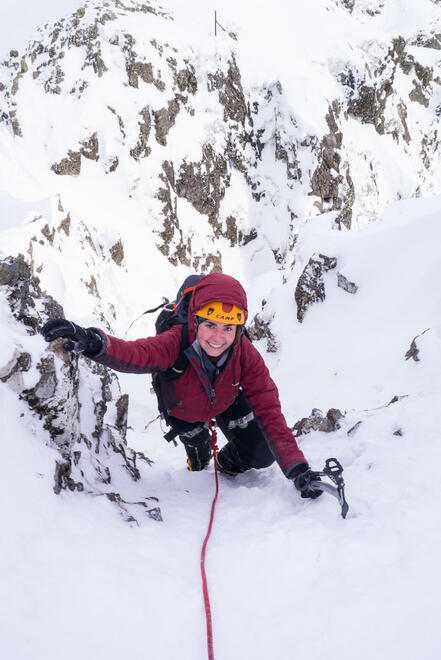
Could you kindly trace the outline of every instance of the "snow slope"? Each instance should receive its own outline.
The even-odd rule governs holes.
[[[282,351],[274,356],[273,372],[290,422],[316,405],[338,407],[347,414],[340,429],[329,435],[318,431],[298,438],[313,467],[319,470],[328,456],[337,456],[344,466],[350,512],[346,521],[341,518],[336,500],[327,495],[312,503],[301,500],[276,466],[223,481],[207,562],[213,612],[216,658],[312,657],[337,654],[341,658],[394,657],[436,659],[441,651],[437,617],[437,599],[440,583],[437,558],[440,534],[438,465],[441,459],[437,410],[441,386],[438,368],[441,350],[439,298],[432,283],[439,280],[441,265],[438,254],[440,198],[397,203],[363,234],[335,232],[330,216],[306,225],[300,239],[299,259],[313,248],[338,256],[346,274],[358,282],[359,292],[353,296],[339,289],[328,273],[326,301],[308,309],[303,325],[296,325],[291,304],[292,286],[271,280],[273,306],[278,310],[274,324],[280,332]],[[65,658],[121,658],[205,658],[204,620],[199,571],[199,552],[207,524],[214,483],[213,469],[201,474],[187,472],[183,450],[162,442],[158,421],[145,430],[146,422],[157,414],[144,376],[125,376],[120,380],[131,396],[129,445],[145,451],[155,462],[145,479],[148,490],[159,496],[164,522],[128,527],[104,501],[63,492],[56,498],[49,487],[54,452],[18,421],[22,406],[7,389],[2,388],[2,417],[9,427],[1,462],[4,511],[2,630],[0,648],[10,658],[55,658],[62,647]],[[429,328],[417,341],[420,362],[403,358],[412,337]],[[352,436],[347,433],[360,420],[361,424]],[[394,395],[400,400],[387,406]]]
[[[441,197],[429,196],[390,203],[376,221],[357,231],[336,231],[335,212],[311,217],[307,198],[291,263],[277,268],[268,245],[279,231],[268,209],[260,219],[269,236],[256,247],[231,248],[224,238],[217,245],[224,253],[224,270],[244,280],[252,312],[269,322],[279,350],[268,354],[264,338],[257,343],[278,386],[285,414],[291,426],[314,409],[339,408],[344,415],[340,428],[330,434],[314,430],[298,439],[313,468],[322,469],[325,459],[334,455],[343,463],[350,514],[342,520],[336,500],[326,494],[316,501],[302,501],[277,466],[223,480],[207,560],[216,660],[312,658],[438,660],[441,652],[437,598],[441,587],[438,553],[441,537],[438,407],[441,391],[440,227]],[[0,550],[0,654],[9,660],[106,659],[202,660],[207,657],[199,559],[214,490],[213,467],[201,474],[187,472],[184,451],[164,442],[147,376],[119,376],[120,387],[130,395],[128,444],[155,461],[142,469],[143,480],[125,487],[134,500],[153,494],[159,498],[163,523],[146,518],[130,526],[106,499],[64,490],[53,494],[54,464],[59,455],[38,419],[5,383],[0,383],[0,415],[5,429],[1,437],[0,484],[3,517]],[[142,244],[154,245],[151,226],[142,222],[143,197],[127,200],[128,175],[109,185],[90,165],[78,180],[60,179],[34,166],[36,138],[30,151],[2,130],[0,257],[27,251],[34,234],[32,259],[45,289],[63,305],[68,318],[90,325],[99,318],[123,336],[132,320],[163,295],[172,296],[188,268],[174,268],[153,248],[147,259]],[[327,68],[354,49],[348,36],[359,44],[373,28],[393,37],[437,24],[440,9],[433,2],[359,0],[351,16],[340,2],[316,1],[299,12],[276,1],[271,16],[265,3],[224,1],[218,21],[239,32],[238,53],[251,84],[282,78],[288,102],[305,103],[299,115],[316,130],[324,121],[327,104],[317,108],[312,90],[318,75],[323,82],[323,99],[333,84]],[[326,300],[307,309],[302,325],[297,322],[294,294],[299,277],[314,253],[337,258],[337,267],[324,275]],[[18,333],[2,296],[0,323],[2,365],[17,344],[36,356],[42,351],[42,339]],[[212,29],[212,3],[170,1],[166,4],[193,26],[194,43]],[[59,199],[72,211],[71,234],[56,233],[52,244],[40,233],[44,226],[57,227],[65,216]],[[121,269],[109,258],[109,251],[122,235],[126,257]],[[153,332],[153,319],[142,317],[127,334],[132,337]],[[359,287],[353,295],[337,286],[337,271]],[[225,204],[248,206],[246,197],[238,186]],[[354,125],[353,144],[379,136]],[[101,300],[86,293],[91,273],[97,279]],[[385,148],[380,173],[392,167],[394,155]],[[405,357],[415,337],[416,359]],[[190,207],[182,216],[189,224],[195,220]],[[407,162],[396,175],[410,178]],[[117,223],[124,209],[132,222]],[[56,12],[72,9],[60,2]]]

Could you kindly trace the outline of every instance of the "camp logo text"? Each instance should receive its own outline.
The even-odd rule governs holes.
[[[233,316],[224,315],[220,314],[216,314],[215,318],[218,319],[220,320],[218,321],[229,322],[229,321],[233,322],[235,321],[235,317]]]

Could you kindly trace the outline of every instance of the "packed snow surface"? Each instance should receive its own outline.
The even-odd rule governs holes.
[[[325,494],[317,501],[302,501],[277,466],[221,480],[219,501],[207,559],[217,657],[232,659],[336,655],[343,659],[381,657],[436,659],[440,650],[437,601],[440,584],[438,561],[441,486],[438,473],[441,456],[437,413],[440,393],[441,317],[437,287],[441,273],[438,251],[441,198],[397,203],[363,233],[335,232],[330,216],[304,226],[299,251],[309,255],[310,246],[337,256],[346,276],[360,288],[354,296],[337,287],[335,273],[328,273],[326,301],[309,310],[301,327],[295,320],[290,283],[280,285],[276,274],[266,285],[274,288],[275,327],[280,333],[282,351],[273,357],[272,373],[279,387],[285,412],[292,423],[315,406],[337,407],[346,413],[341,429],[329,435],[316,431],[298,439],[313,468],[322,469],[325,458],[336,455],[344,465],[349,514],[343,521],[336,500]],[[164,522],[129,527],[105,501],[62,492],[57,498],[50,488],[55,451],[43,444],[27,413],[28,427],[21,422],[22,405],[10,391],[2,387],[1,412],[5,430],[0,479],[3,507],[1,642],[4,656],[14,658],[55,658],[61,646],[65,658],[186,658],[193,660],[206,657],[199,559],[214,489],[213,467],[202,473],[188,473],[182,447],[175,448],[162,440],[159,424],[145,425],[157,415],[146,377],[126,375],[120,380],[131,396],[129,444],[156,461],[145,478],[147,491],[159,497]],[[413,338],[418,334],[419,362],[403,358]],[[355,433],[347,432],[361,421]]]
[[[344,467],[349,514],[343,521],[336,499],[326,494],[314,501],[302,500],[277,466],[220,480],[220,494],[206,560],[213,619],[216,660],[370,659],[437,660],[441,655],[439,620],[441,517],[441,449],[438,412],[441,393],[440,196],[394,202],[372,223],[357,231],[336,231],[334,212],[303,220],[292,269],[276,270],[263,246],[259,263],[248,263],[249,253],[225,252],[225,270],[242,280],[248,292],[251,315],[260,312],[270,321],[280,351],[266,354],[264,339],[257,343],[278,386],[284,412],[290,426],[316,409],[338,408],[345,415],[339,430],[328,434],[314,430],[298,440],[313,469],[322,470],[326,458],[336,456]],[[9,660],[122,660],[202,660],[207,657],[199,555],[207,528],[215,482],[213,466],[201,473],[187,472],[184,449],[164,442],[148,377],[120,375],[121,388],[130,395],[128,444],[155,461],[143,471],[146,494],[158,496],[164,522],[142,519],[139,525],[125,523],[106,499],[62,491],[57,497],[52,491],[56,452],[39,422],[10,389],[0,383],[0,416],[3,426],[0,477],[3,534],[0,549],[0,655]],[[308,105],[309,88],[322,70],[324,85],[331,85],[322,54],[333,50],[334,58],[347,58],[349,16],[341,10],[341,3],[318,1],[288,9],[286,2],[263,3],[223,1],[218,20],[241,31],[241,62],[258,84],[279,61],[280,72],[270,72],[273,79],[286,76],[287,94]],[[87,184],[86,171],[78,200],[75,185],[63,180],[63,198],[79,217],[88,208],[96,209],[95,223],[103,243],[113,244],[117,230],[125,237],[127,272],[102,266],[103,296],[120,310],[114,327],[120,336],[143,310],[175,292],[184,269],[175,271],[153,250],[147,265],[141,243],[151,240],[150,230],[135,222],[117,226],[118,209],[124,209],[124,185],[119,179],[105,204]],[[11,150],[10,138],[2,133],[0,145],[0,259],[25,249],[33,232],[57,214],[53,179],[32,170],[32,154]],[[69,264],[61,251],[35,253],[44,287],[64,306],[67,318],[89,325],[98,323],[79,278],[89,267],[71,247]],[[434,22],[440,11],[430,0],[366,1],[365,6],[383,10],[376,15],[360,14],[357,41],[374,28],[394,36]],[[298,279],[313,253],[337,258],[337,267],[325,275],[326,300],[309,308],[302,324],[297,323],[294,293]],[[2,365],[18,341],[30,352],[41,350],[41,337],[17,336],[3,298],[0,324]],[[190,14],[194,32],[212,29],[214,3],[167,1],[165,9]],[[33,26],[69,13],[76,3],[45,1]],[[1,3],[0,7],[16,29],[25,3]],[[130,338],[153,332],[153,321],[143,318],[130,329]],[[355,295],[338,286],[337,272],[359,287]],[[317,107],[308,118],[316,128],[326,112]],[[311,20],[315,23],[318,52],[308,40]],[[404,357],[415,339],[418,359]],[[287,78],[294,58],[296,74]],[[26,38],[26,25],[16,40]],[[134,219],[141,210],[132,204]]]

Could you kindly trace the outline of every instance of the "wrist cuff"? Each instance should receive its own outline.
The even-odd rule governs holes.
[[[290,467],[287,472],[286,474],[287,478],[292,479],[294,479],[301,474],[305,473],[309,468],[309,467],[308,463],[302,463],[297,463]]]
[[[93,358],[99,357],[105,350],[105,346],[106,344],[104,335],[101,331],[96,328],[91,327],[86,330],[89,334],[88,350],[84,350],[84,354],[86,357]]]

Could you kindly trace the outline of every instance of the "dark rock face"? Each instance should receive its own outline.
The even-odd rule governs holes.
[[[318,164],[312,175],[311,182],[311,191],[309,194],[318,197],[320,201],[315,203],[320,212],[325,212],[331,210],[340,210],[342,203],[340,185],[344,180],[344,178],[340,171],[341,156],[339,151],[342,145],[342,134],[339,129],[337,121],[339,117],[341,108],[339,103],[336,100],[329,108],[328,114],[326,118],[330,131],[322,140],[318,154]]]
[[[388,93],[392,91],[389,85],[385,87],[383,86],[378,89],[363,83],[357,89],[358,94],[352,98],[348,104],[348,113],[360,119],[362,123],[373,124],[380,134],[384,134],[384,124],[383,117]]]
[[[190,266],[192,252],[191,241],[185,241],[184,237],[180,228],[176,208],[176,197],[185,198],[200,213],[207,216],[215,237],[219,237],[223,231],[219,219],[219,208],[229,182],[229,176],[225,158],[221,155],[216,153],[211,145],[207,144],[203,147],[202,161],[195,163],[183,161],[176,174],[173,163],[163,162],[164,173],[161,177],[165,186],[158,191],[158,198],[163,202],[164,226],[164,231],[159,234],[163,242],[157,246],[161,251],[168,256],[169,260],[176,265],[179,262]],[[211,261],[216,260],[216,255],[210,254],[204,258]],[[169,246],[173,243],[175,252],[171,253]]]
[[[217,252],[194,253],[191,237],[186,238],[180,227],[177,201],[181,198],[187,200],[200,215],[206,217],[214,240],[224,236],[232,245],[245,244],[257,237],[257,231],[253,228],[245,234],[238,226],[238,219],[232,215],[222,219],[220,210],[225,193],[231,182],[231,169],[235,168],[243,177],[252,190],[253,197],[258,201],[265,195],[257,190],[260,184],[249,176],[250,168],[255,167],[255,159],[260,158],[262,146],[259,140],[259,131],[254,130],[250,102],[246,100],[237,64],[232,56],[227,71],[218,70],[206,75],[208,91],[218,98],[212,102],[221,104],[227,128],[225,150],[220,150],[208,141],[203,146],[200,160],[192,162],[187,159],[163,162],[163,173],[159,176],[165,185],[159,189],[157,196],[163,203],[164,229],[158,233],[161,239],[157,246],[173,264],[182,263],[203,270],[211,266],[222,271],[221,254]],[[164,134],[168,132],[180,107],[192,114],[191,108],[179,94],[175,94],[174,102],[156,114],[156,138],[159,143],[165,144]],[[176,77],[180,90],[184,90],[184,82],[189,93],[196,93],[194,70],[190,68]],[[277,154],[286,162],[287,172],[293,172],[297,165],[292,162],[292,151],[279,139]],[[257,102],[253,110],[257,113]]]
[[[177,200],[181,197],[191,203],[195,211],[207,218],[214,239],[224,236],[229,240],[230,245],[245,244],[257,237],[257,231],[252,229],[246,234],[239,228],[236,217],[221,218],[220,210],[226,189],[230,186],[232,166],[239,171],[252,190],[253,197],[258,201],[265,195],[257,190],[260,184],[249,176],[250,168],[255,167],[255,159],[260,158],[262,146],[259,140],[259,131],[254,130],[252,116],[259,104],[255,103],[252,110],[243,90],[240,72],[233,56],[226,71],[220,70],[206,74],[208,91],[218,98],[213,102],[222,104],[226,131],[226,149],[221,151],[209,142],[203,144],[201,159],[192,163],[186,159],[163,162],[163,173],[159,176],[165,185],[160,187],[157,196],[163,203],[164,228],[158,233],[162,241],[156,245],[173,264],[181,263],[197,269],[207,268],[209,263],[216,268],[222,269],[221,254],[211,252],[194,254],[191,238],[186,239],[180,227]],[[192,114],[190,103],[182,94],[175,93],[174,99],[164,108],[155,114],[156,138],[161,145],[166,145],[166,135],[171,128],[180,107]],[[286,162],[287,172],[293,179],[298,177],[298,164],[295,160],[295,147],[289,147],[279,138],[277,157]],[[180,71],[174,76],[180,92],[187,91],[194,95],[198,90],[194,68],[189,67]]]
[[[357,293],[358,289],[358,287],[355,283],[348,280],[345,276],[340,273],[337,273],[337,280],[338,286],[347,292],[353,294]]]
[[[135,61],[128,64],[127,68],[127,72],[129,81],[129,85],[133,87],[138,88],[139,84],[139,78],[146,83],[153,83],[154,79],[153,74],[152,63],[139,62]]]
[[[174,17],[146,4],[115,2],[87,5],[68,18],[41,29],[41,39],[31,43],[23,55],[16,51],[0,67],[0,118],[16,136],[22,134],[17,112],[24,79],[49,95],[63,95],[83,109],[88,100],[85,96],[119,59],[123,67],[112,91],[113,100],[102,109],[113,114],[111,120],[87,129],[86,135],[78,131],[51,166],[58,176],[80,176],[85,157],[111,176],[129,156],[136,162],[132,180],[128,182],[129,196],[146,194],[143,166],[150,165],[149,184],[162,204],[162,212],[155,220],[156,246],[172,264],[222,268],[222,252],[213,246],[223,236],[233,248],[259,238],[260,224],[250,228],[247,217],[256,218],[274,209],[287,230],[279,245],[272,247],[276,267],[292,266],[298,216],[304,213],[304,205],[298,203],[300,187],[314,199],[306,212],[311,214],[337,211],[336,227],[351,229],[353,223],[373,220],[380,206],[377,158],[367,149],[358,154],[346,140],[348,121],[373,126],[380,136],[392,136],[406,158],[420,158],[423,168],[416,168],[415,184],[405,195],[418,194],[420,181],[436,193],[435,170],[439,145],[438,117],[441,113],[441,104],[433,103],[441,79],[436,66],[428,67],[418,61],[418,54],[408,46],[441,49],[441,36],[434,31],[396,38],[387,43],[372,41],[372,47],[363,54],[363,66],[348,64],[335,77],[341,88],[335,99],[329,99],[324,133],[311,135],[302,133],[303,117],[298,117],[292,100],[286,96],[278,79],[258,89],[248,87],[232,51],[221,57],[189,60],[187,53],[152,37],[142,43],[131,34],[126,18],[144,21],[152,14],[171,22]],[[176,126],[188,121],[190,135],[193,130],[192,120],[205,103],[209,94],[207,129],[200,156],[188,156],[170,138]],[[382,11],[382,0],[335,0],[333,5],[365,20]],[[249,216],[241,209],[223,209],[226,189],[243,185],[252,198]],[[180,198],[191,203],[201,232],[207,239],[205,248],[201,248],[181,211]],[[430,129],[416,127],[414,120],[415,110],[432,120]],[[135,113],[118,103],[119,96],[130,94]],[[79,66],[74,73],[64,63],[72,53]],[[363,156],[366,160],[365,182],[353,175],[365,166]],[[275,165],[275,178],[266,176],[270,161]],[[402,96],[401,76],[407,77],[407,92]],[[106,154],[106,144],[112,143],[115,152]]]
[[[311,305],[317,302],[323,302],[325,299],[325,289],[323,277],[324,273],[336,267],[338,261],[334,258],[319,254],[311,257],[308,263],[298,281],[295,292],[295,300],[297,307],[297,318],[300,323],[303,321],[307,308]]]
[[[363,2],[360,3],[360,0],[337,0],[337,4],[339,4],[342,8],[346,9],[349,13],[356,13],[373,17],[381,13],[383,9],[385,4],[385,0],[373,0],[369,3]]]
[[[417,347],[415,339],[411,341],[411,344],[409,350],[407,351],[405,355],[405,359],[408,360],[411,358],[415,361],[420,361],[419,354],[419,350]]]
[[[139,113],[141,117],[142,121],[139,122],[139,136],[137,144],[130,151],[130,155],[137,160],[149,156],[151,152],[151,148],[148,144],[151,128],[151,119],[149,106],[147,106]]]
[[[40,326],[41,319],[36,307],[36,300],[41,301],[45,314],[53,318],[63,316],[63,311],[60,305],[50,297],[43,294],[40,288],[38,278],[32,275],[29,267],[22,254],[17,257],[10,257],[0,262],[0,286],[5,287],[8,302],[15,319],[26,326],[28,334],[36,334]]]
[[[113,245],[110,251],[113,261],[119,266],[121,266],[123,262],[124,258],[124,248],[121,239],[118,242]]]
[[[190,64],[188,64],[186,69],[182,69],[176,73],[175,78],[175,82],[177,86],[181,93],[187,92],[193,95],[196,94],[198,88],[196,75],[195,74],[195,68]]]
[[[342,204],[341,209],[336,218],[336,224],[340,229],[343,224],[347,229],[351,229],[353,212],[353,206],[355,199],[355,189],[351,175],[349,165],[346,165],[346,173],[342,183],[342,187],[340,188],[340,192],[342,200]],[[341,192],[342,188],[344,192]]]
[[[90,160],[99,161],[99,146],[97,133],[96,132],[91,135],[89,139],[81,142],[82,149],[81,147],[80,153],[86,158]]]
[[[303,435],[312,431],[333,432],[341,428],[341,420],[344,419],[344,415],[340,410],[332,408],[324,415],[321,410],[315,408],[312,411],[310,416],[301,419],[294,425],[293,430],[296,435]]]
[[[15,350],[9,361],[0,367],[0,381],[7,384],[12,390],[20,392],[23,388],[23,379],[22,374],[29,371],[32,364],[32,360],[30,354],[25,352],[20,352]]]
[[[165,85],[160,76],[160,73],[154,71],[152,63],[147,61],[144,56],[139,54],[135,51],[136,41],[130,34],[126,33],[120,43],[120,36],[115,37],[115,45],[120,44],[125,58],[125,65],[129,86],[138,89],[141,83],[152,84],[160,91],[164,91]],[[152,42],[152,45],[157,46],[156,42]],[[138,6],[134,11],[140,10]]]
[[[372,124],[380,135],[390,132],[397,141],[401,138],[409,144],[411,138],[406,121],[408,109],[404,100],[398,99],[392,106],[389,101],[397,93],[395,87],[395,79],[398,71],[409,77],[414,87],[408,95],[409,102],[417,102],[427,108],[433,92],[432,84],[434,76],[432,68],[423,66],[411,55],[406,51],[407,43],[403,37],[398,37],[392,41],[384,58],[376,63],[376,68],[367,72],[356,72],[349,69],[339,75],[340,82],[346,87],[348,97],[347,112],[366,124]],[[386,106],[389,102],[390,107],[395,109],[396,117],[394,121],[386,120]]]
[[[209,217],[209,221],[215,225],[218,217],[220,203],[224,195],[228,182],[228,173],[225,158],[219,154],[216,154],[211,145],[207,144],[203,149],[202,161],[191,163],[183,162],[176,176],[175,189],[178,196],[188,200],[198,212]]]
[[[158,111],[153,112],[155,123],[155,134],[157,142],[163,146],[167,146],[166,137],[171,127],[175,124],[175,120],[180,108],[177,98],[176,98],[168,102],[167,108],[162,108]]]
[[[276,131],[274,135],[275,145],[275,158],[277,161],[281,161],[285,163],[288,181],[297,181],[301,180],[301,170],[299,161],[297,155],[297,149],[296,144],[292,142],[288,144],[282,140],[280,131]]]
[[[96,131],[90,138],[81,142],[81,148],[77,153],[69,150],[67,156],[58,163],[54,163],[51,168],[56,174],[64,176],[78,176],[81,172],[81,155],[90,160],[97,161],[99,160],[99,145]]]
[[[344,179],[340,174],[334,175],[333,171],[338,173],[339,165],[339,156],[335,149],[337,145],[334,137],[331,134],[323,139],[320,164],[314,172],[311,181],[312,194],[320,198],[322,204],[319,209],[323,209],[323,202],[332,201],[332,208],[338,207],[339,185]]]
[[[133,481],[141,480],[140,464],[151,464],[147,456],[128,447],[126,439],[128,406],[128,396],[121,393],[116,374],[89,360],[63,351],[64,339],[59,339],[48,346],[35,363],[29,352],[24,351],[18,343],[7,364],[0,364],[0,387],[7,386],[26,402],[31,414],[37,418],[47,435],[47,442],[59,450],[59,458],[56,462],[54,492],[58,493],[63,489],[105,496],[118,505],[124,518],[131,522],[138,522],[137,517],[146,516],[160,521],[161,515],[156,498],[144,497],[134,503],[115,490],[122,473],[128,473]],[[0,261],[0,292],[4,295],[16,322],[25,326],[28,334],[35,336],[48,318],[64,318],[63,308],[41,290],[38,278],[34,276],[22,255]],[[80,380],[84,382],[81,394],[79,389]],[[92,414],[81,412],[92,408]],[[27,372],[26,387],[23,376]]]
[[[233,55],[230,61],[227,76],[221,70],[208,76],[208,88],[210,92],[217,89],[220,103],[224,106],[224,121],[231,120],[243,124],[247,115],[247,107],[243,90],[240,72]]]
[[[173,196],[173,190],[175,179],[173,164],[166,162],[163,165],[164,172],[161,176],[164,186],[159,189],[157,195],[158,199],[163,203],[163,213],[164,217],[163,228],[159,233],[161,241],[157,246],[160,251],[166,256],[173,265],[177,265],[179,262],[187,265],[191,264],[190,256],[191,252],[191,241],[185,242],[182,231],[180,228],[177,213],[176,196]],[[175,249],[174,253],[170,250],[170,245],[174,245]]]
[[[151,38],[150,45],[157,51],[150,59],[145,44],[139,45],[134,37],[118,25],[118,18],[128,13],[155,13],[170,21],[172,17],[144,5],[127,6],[118,2],[118,13],[111,11],[104,5],[84,8],[46,31],[45,39],[30,45],[27,55],[31,63],[29,73],[47,93],[72,94],[79,98],[92,83],[90,71],[99,78],[105,74],[109,67],[103,46],[105,40],[123,56],[127,80],[125,85],[145,95],[146,87],[153,86],[164,95],[164,105],[158,109],[145,106],[139,111],[138,139],[127,145],[128,135],[133,136],[133,127],[111,106],[106,107],[115,116],[120,135],[115,140],[127,147],[131,157],[137,161],[147,158],[154,148],[167,146],[168,137],[181,111],[193,116],[195,112],[191,99],[199,92],[200,79],[204,79],[215,104],[223,109],[224,121],[228,124],[225,148],[220,150],[208,141],[203,147],[202,159],[195,163],[175,156],[173,162],[164,160],[163,172],[158,172],[159,184],[157,195],[163,203],[163,228],[157,232],[161,240],[157,247],[174,264],[196,264],[204,268],[222,268],[220,252],[216,250],[193,254],[191,240],[181,230],[176,201],[180,197],[190,202],[198,213],[207,217],[215,239],[225,234],[233,243],[252,240],[258,233],[252,228],[245,234],[238,225],[238,219],[219,219],[220,204],[230,183],[228,168],[232,162],[239,169],[251,187],[256,201],[264,196],[257,189],[259,185],[248,176],[249,164],[243,154],[251,147],[260,158],[262,146],[252,128],[252,111],[243,89],[240,72],[233,54],[226,64],[221,62],[217,71],[196,70],[193,63],[179,55],[178,51],[168,44],[161,44]],[[50,167],[58,176],[80,176],[83,158],[100,162],[99,126],[96,131],[66,148],[66,155]],[[298,177],[294,145],[290,149],[280,138],[276,150],[276,157],[285,161],[289,177]],[[84,61],[74,84],[70,75],[63,71],[63,58],[68,50]],[[114,173],[122,160],[118,154],[109,154],[101,166],[107,174]],[[101,30],[105,23],[112,23],[113,32]],[[173,83],[167,89],[164,80],[170,80],[171,72]],[[23,75],[21,68],[17,68],[16,75]]]
[[[355,0],[339,0],[341,1],[341,5],[345,8],[350,12],[352,12],[354,8]]]
[[[417,339],[425,334],[430,330],[426,329],[425,331],[415,337],[412,341],[408,350],[405,355],[405,359],[407,360],[412,359],[416,362],[420,362],[420,358],[419,356],[420,350],[417,345]]]
[[[78,176],[81,171],[81,152],[73,152],[69,150],[69,151],[66,157],[62,159],[59,163],[55,163],[51,166],[51,170],[55,172],[55,174],[59,175]]]
[[[115,171],[119,165],[119,160],[118,156],[112,156],[108,158],[105,168],[106,173],[110,173]]]
[[[266,340],[266,350],[273,353],[277,352],[279,348],[279,345],[276,338],[271,329],[271,320],[264,320],[260,314],[256,314],[247,326],[247,331],[252,341],[256,341],[265,338]]]

